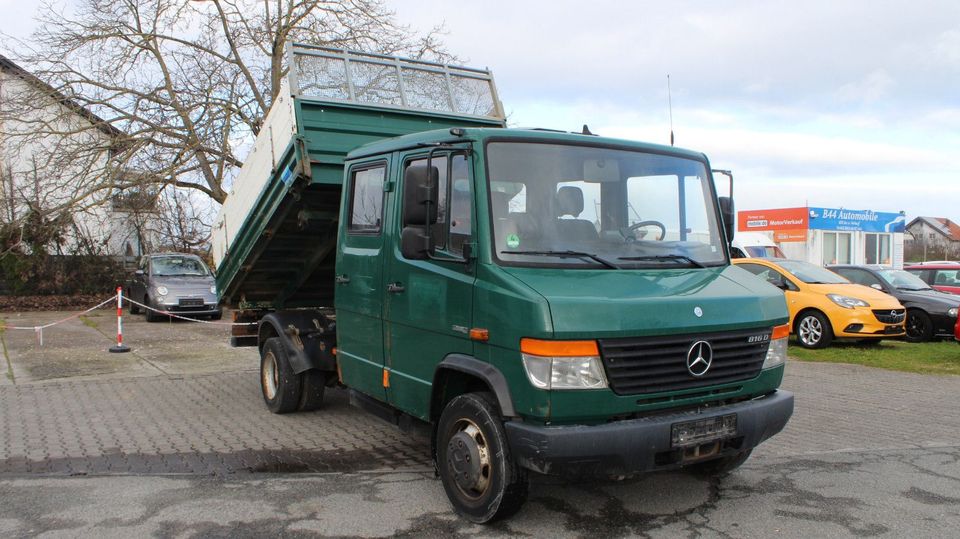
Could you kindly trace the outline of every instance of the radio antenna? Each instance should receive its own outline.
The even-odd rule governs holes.
[[[670,127],[670,145],[674,147],[674,133],[673,129],[672,106],[672,101],[670,81],[670,76],[671,75],[667,74],[668,98],[668,104]]]

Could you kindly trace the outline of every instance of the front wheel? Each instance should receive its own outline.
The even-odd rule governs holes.
[[[462,516],[476,523],[485,523],[512,515],[521,508],[527,497],[528,483],[526,470],[519,467],[511,456],[502,422],[491,395],[484,393],[468,393],[454,398],[445,406],[437,427],[436,464],[446,493],[455,511]]]
[[[826,348],[833,341],[833,332],[829,321],[826,316],[818,312],[807,312],[798,321],[796,325],[796,331],[799,343],[804,347],[810,349]]]
[[[905,329],[907,342],[916,343],[928,341],[933,337],[933,323],[929,316],[926,312],[916,309],[911,309],[907,311]]]

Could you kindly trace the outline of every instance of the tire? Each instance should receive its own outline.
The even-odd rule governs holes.
[[[913,343],[925,342],[931,340],[933,335],[933,325],[932,321],[927,313],[918,309],[911,309],[907,311],[905,326],[905,341]]]
[[[130,304],[129,302],[129,312],[131,315],[135,315],[140,314],[141,310],[141,308],[137,305],[131,302]],[[129,292],[128,290],[126,293],[126,297],[128,298],[132,297]]]
[[[274,337],[267,340],[261,351],[260,379],[261,383],[261,392],[268,409],[277,415],[296,411],[300,405],[302,389],[302,376],[293,373],[287,355],[280,338]]]
[[[696,474],[708,476],[716,476],[728,473],[739,467],[748,460],[752,452],[752,448],[729,456],[690,465],[686,468]]]
[[[805,348],[812,349],[818,349],[827,347],[832,341],[834,337],[831,325],[826,316],[817,311],[810,311],[803,314],[796,322],[796,331],[798,343]]]
[[[145,313],[146,321],[151,323],[160,321],[164,317],[161,315],[148,308],[149,309],[144,309]],[[149,307],[153,307],[149,297],[145,297],[143,303]]]
[[[516,464],[511,456],[501,418],[491,395],[484,393],[468,393],[454,398],[444,408],[437,427],[436,463],[442,483],[455,512],[474,523],[485,523],[510,516],[518,511],[526,500],[528,492],[527,472]]]
[[[312,411],[320,408],[322,404],[329,373],[313,369],[300,374],[302,387],[300,399],[298,407],[298,411]]]

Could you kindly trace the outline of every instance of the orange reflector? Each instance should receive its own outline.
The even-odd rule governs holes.
[[[331,350],[331,354],[334,356],[338,355],[337,354],[337,348],[335,347],[334,346]]]
[[[778,339],[785,338],[789,337],[790,331],[790,324],[783,324],[785,325],[775,326],[773,329],[771,339]]]
[[[489,332],[487,329],[477,328],[473,328],[469,330],[469,336],[471,340],[481,341],[485,342],[489,340]]]
[[[521,352],[533,355],[549,357],[569,357],[598,356],[599,354],[596,341],[591,340],[577,341],[560,341],[542,340],[527,338],[522,338],[520,344]]]
[[[389,375],[389,371],[385,369],[383,371],[383,378],[382,383],[384,388],[389,388],[390,386]]]

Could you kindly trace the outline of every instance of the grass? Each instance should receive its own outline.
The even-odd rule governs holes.
[[[804,361],[856,364],[899,371],[928,374],[949,375],[960,375],[960,345],[953,340],[937,341],[925,343],[909,343],[901,341],[885,340],[877,344],[864,345],[853,341],[849,342],[841,341],[835,342],[825,349],[813,350],[803,348],[796,343],[795,339],[791,339],[788,355],[792,358]]]

